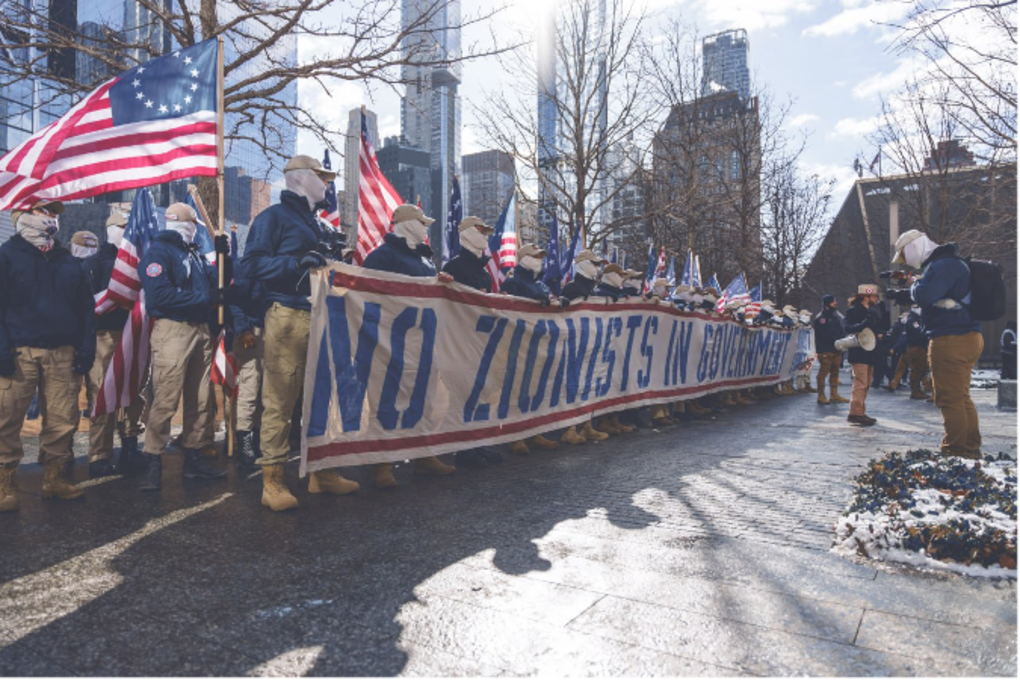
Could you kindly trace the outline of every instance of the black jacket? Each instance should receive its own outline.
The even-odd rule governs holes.
[[[96,253],[83,260],[82,265],[90,290],[94,297],[108,288],[112,273],[117,257],[118,247],[110,243],[103,243]],[[130,310],[118,307],[111,311],[96,318],[96,331],[122,331],[125,326],[130,315]]]
[[[411,276],[427,277],[436,275],[436,271],[430,262],[423,260],[427,247],[423,245],[413,250],[408,247],[406,240],[391,233],[387,233],[384,237],[384,242],[367,255],[363,264],[364,268],[373,270],[384,271]]]
[[[48,349],[71,346],[79,356],[87,357],[95,354],[95,325],[94,302],[80,261],[59,243],[45,254],[19,234],[15,234],[0,247],[0,354],[10,355],[20,346]]]
[[[500,291],[506,294],[548,303],[550,297],[550,290],[542,281],[538,280],[533,272],[523,266],[517,265],[514,270],[513,276],[504,280]]]
[[[574,277],[563,289],[563,296],[572,301],[582,298],[586,298],[592,295],[596,286],[596,281],[577,274]]]
[[[452,258],[443,266],[442,271],[451,275],[457,283],[472,287],[483,292],[491,292],[491,277],[486,269],[486,265],[490,258],[486,256],[479,257],[467,249],[462,247],[458,254]]]
[[[245,332],[264,327],[265,312],[267,308],[264,287],[264,283],[247,277],[243,263],[234,268],[234,277],[227,294],[228,302],[227,310],[229,314],[231,329],[235,335],[240,335]]]
[[[873,309],[866,308],[860,300],[855,300],[853,304],[846,310],[844,328],[846,334],[859,333],[867,328],[877,335],[881,331],[879,314]],[[865,350],[861,346],[847,350],[848,360],[850,364],[859,363],[868,364],[873,362],[873,353]]]
[[[600,296],[610,298],[613,302],[617,302],[623,294],[623,289],[618,288],[601,281],[592,294],[595,296]]]
[[[836,353],[834,342],[845,336],[843,316],[836,309],[824,309],[816,315],[812,323],[815,334],[816,353]]]
[[[163,230],[155,235],[139,263],[138,272],[146,298],[146,308],[150,317],[185,322],[214,324],[214,310],[211,305],[213,292],[218,286],[218,274],[216,266],[207,262],[195,246],[186,245],[181,235],[175,231]],[[226,268],[226,280],[232,276],[232,268],[228,257]]]

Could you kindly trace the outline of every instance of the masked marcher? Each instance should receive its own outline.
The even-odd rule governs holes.
[[[140,490],[152,492],[161,488],[163,450],[169,441],[171,422],[183,397],[183,427],[181,439],[185,455],[184,478],[218,478],[226,475],[226,471],[212,466],[202,458],[201,449],[210,445],[208,424],[213,348],[210,325],[217,304],[222,303],[223,297],[218,285],[217,267],[205,261],[194,242],[199,217],[187,204],[177,203],[168,207],[165,214],[166,228],[155,235],[138,264],[138,272],[145,298],[148,313],[153,322],[150,340],[153,396],[146,425],[144,449],[147,467]],[[215,238],[216,251],[222,254],[230,253],[226,234]]]
[[[234,400],[236,406],[235,433],[238,465],[245,468],[256,468],[256,462],[261,456],[262,387],[264,366],[264,341],[265,299],[262,282],[246,276],[244,264],[234,266],[233,280],[228,290],[228,320],[232,333],[232,349],[237,368],[237,395]]]
[[[72,454],[72,440],[80,414],[78,400],[79,377],[89,372],[95,360],[95,325],[94,304],[80,261],[56,241],[62,202],[41,200],[26,211],[11,211],[16,233],[0,247],[0,512],[19,509],[17,470],[24,455],[20,431],[33,397],[39,389],[41,422],[40,457],[44,470],[41,492],[42,498],[74,499],[82,497],[84,490],[65,481],[63,471]]]
[[[600,281],[593,293],[594,296],[599,296],[608,298],[613,302],[617,302],[624,295],[623,288],[623,284],[627,277],[625,270],[617,264],[608,264],[603,269]]]
[[[888,387],[888,391],[895,392],[898,388],[905,374],[908,370],[911,388],[910,399],[925,400],[930,396],[923,387],[923,382],[928,370],[928,362],[927,357],[929,341],[924,331],[919,307],[913,306],[904,316],[902,328],[894,351],[902,356],[897,363],[896,371],[892,378]]]
[[[920,307],[923,328],[930,342],[928,352],[935,403],[942,413],[945,433],[940,447],[943,455],[980,458],[981,438],[978,415],[970,395],[970,383],[972,371],[984,348],[980,322],[973,319],[967,305],[971,302],[970,268],[959,255],[956,243],[938,245],[917,229],[901,234],[895,245],[896,255],[893,262],[902,262],[915,269],[922,269],[924,274],[911,285],[911,298]]]
[[[490,257],[484,254],[489,238],[494,229],[477,216],[468,216],[463,219],[458,226],[459,241],[461,246],[460,251],[444,265],[442,271],[451,276],[455,282],[474,288],[482,292],[489,293],[492,289],[492,279],[486,268]],[[458,465],[481,467],[502,461],[502,454],[488,447],[479,447],[458,452],[455,459]]]
[[[137,395],[124,412],[124,422],[120,437],[121,449],[115,466],[113,462],[113,438],[117,423],[116,412],[92,417],[89,433],[89,467],[91,478],[117,473],[130,474],[145,469],[147,464],[138,447],[138,438],[141,433],[141,420],[145,402],[141,395]],[[115,308],[96,318],[96,360],[87,376],[90,411],[95,409],[95,400],[131,313],[129,309]],[[127,214],[114,209],[106,223],[107,241],[99,247],[96,253],[86,258],[82,264],[93,298],[108,289],[128,218]]]
[[[848,422],[869,427],[878,421],[866,414],[866,398],[873,378],[874,364],[871,356],[872,352],[861,347],[852,347],[847,352],[853,378],[853,384]],[[875,333],[882,321],[874,308],[880,299],[877,285],[867,284],[860,284],[857,295],[849,300],[850,305],[845,314],[844,331],[849,334],[858,334],[867,328]]]
[[[835,296],[826,294],[822,298],[823,308],[814,319],[812,324],[815,334],[816,351],[819,367],[817,378],[818,404],[825,405],[832,403],[845,403],[849,401],[838,394],[839,372],[843,355],[835,347],[835,342],[844,336],[843,317],[838,310]],[[830,388],[830,398],[825,397],[825,384],[827,378]]]
[[[544,306],[550,305],[555,297],[542,280],[546,251],[533,244],[525,244],[518,252],[518,263],[511,276],[504,280],[500,292],[507,295],[529,299],[538,302]],[[549,450],[557,448],[558,443],[540,434],[527,439],[514,442],[510,449],[511,453],[518,455],[526,455],[532,446],[542,449]],[[567,306],[570,302],[564,298],[556,303]]]
[[[325,237],[315,213],[326,205],[327,183],[337,175],[323,168],[317,159],[305,155],[295,155],[284,167],[285,190],[281,191],[279,202],[256,215],[247,237],[241,267],[243,277],[260,285],[264,299],[262,411],[260,435],[261,457],[256,460],[263,473],[262,504],[275,512],[295,508],[299,503],[284,483],[284,466],[290,454],[294,408],[302,391],[311,321],[310,270],[326,265],[326,259],[317,249]],[[331,469],[309,473],[309,493],[347,494],[359,490],[359,483],[344,478]]]
[[[419,277],[436,277],[437,273],[431,262],[431,250],[426,243],[428,228],[434,221],[423,213],[417,206],[405,204],[397,207],[392,215],[393,231],[385,235],[383,242],[366,257],[363,266],[368,269]],[[452,474],[456,468],[445,463],[435,456],[415,459],[414,474],[440,476]],[[374,483],[379,488],[389,488],[397,485],[392,464],[385,463],[375,466]],[[454,280],[450,274],[442,272],[437,276],[440,281],[449,282]]]

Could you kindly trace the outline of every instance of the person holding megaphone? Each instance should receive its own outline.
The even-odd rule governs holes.
[[[866,415],[866,399],[873,377],[874,366],[870,356],[875,347],[873,342],[858,342],[847,348],[848,360],[851,365],[853,380],[848,422],[858,425],[871,426],[878,421]],[[873,284],[860,284],[856,295],[849,300],[849,306],[845,315],[844,332],[859,335],[867,331],[864,336],[872,338],[880,328],[881,320],[875,308],[879,301],[879,287]]]

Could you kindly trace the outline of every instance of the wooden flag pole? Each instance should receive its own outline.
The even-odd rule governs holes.
[[[223,36],[218,37],[217,67],[218,71],[217,80],[217,171],[218,218],[217,231],[218,235],[224,235],[224,191],[225,181],[224,168],[225,164],[224,153],[224,50]],[[225,287],[225,262],[221,254],[217,253],[218,283],[221,290]],[[218,320],[220,325],[224,325],[224,308],[221,303],[218,313]]]
[[[189,193],[195,202],[202,220],[206,224],[206,228],[211,240],[216,236],[211,225],[210,220],[200,195],[195,185],[189,184],[187,187]]]

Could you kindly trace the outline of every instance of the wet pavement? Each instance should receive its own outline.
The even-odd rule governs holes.
[[[0,515],[0,672],[4,675],[430,675],[955,675],[1016,675],[1017,583],[849,561],[829,552],[833,523],[851,498],[853,477],[882,452],[937,445],[942,421],[933,405],[873,389],[867,410],[880,421],[873,429],[846,424],[847,405],[819,407],[807,393],[733,408],[709,418],[613,438],[607,442],[509,458],[500,465],[443,478],[412,477],[410,466],[398,467],[399,489],[372,489],[369,468],[350,471],[364,488],[349,497],[309,495],[292,462],[286,474],[302,506],[292,513],[274,514],[260,507],[261,479],[233,471],[227,481],[183,481],[180,454],[168,455],[161,494],[141,494],[136,480],[115,478],[89,487],[85,502],[42,501],[38,465],[22,465],[20,513]],[[1016,415],[995,410],[996,390],[975,391],[987,451],[1016,452]],[[77,478],[86,476],[84,458],[78,458]],[[75,451],[84,457],[86,443],[80,434]]]

